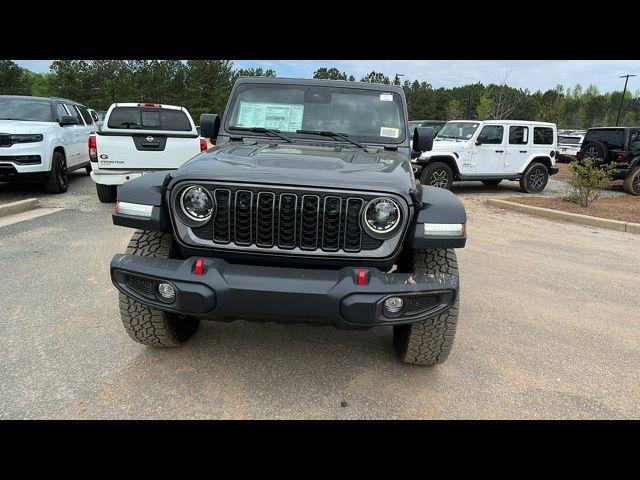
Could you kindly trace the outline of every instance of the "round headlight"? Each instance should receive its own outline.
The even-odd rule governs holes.
[[[191,219],[199,222],[208,220],[212,217],[214,209],[214,202],[209,192],[200,186],[192,186],[185,189],[182,194],[180,203],[182,210],[187,217]]]
[[[365,208],[363,212],[363,222],[366,229],[373,234],[387,236],[395,230],[400,223],[401,217],[401,213],[399,205],[390,198],[384,197],[380,197],[370,201]]]

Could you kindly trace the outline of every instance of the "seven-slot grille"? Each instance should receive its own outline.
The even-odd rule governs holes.
[[[330,192],[311,192],[297,193],[275,190],[270,191],[237,187],[207,187],[215,199],[216,207],[215,217],[204,226],[193,228],[193,233],[199,238],[212,241],[219,245],[234,244],[240,246],[255,246],[265,248],[293,249],[297,248],[307,251],[321,250],[327,252],[358,252],[362,250],[374,250],[380,247],[383,242],[368,236],[363,231],[360,223],[361,213],[369,198],[362,196]]]

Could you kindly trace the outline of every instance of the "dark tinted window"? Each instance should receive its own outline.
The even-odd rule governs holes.
[[[58,103],[57,105],[56,103],[56,115],[58,122],[63,116],[67,116],[69,115],[63,105]]]
[[[0,119],[30,121],[53,122],[52,113],[51,101],[25,98],[20,98],[0,97]]]
[[[66,107],[69,113],[69,115],[73,116],[77,118],[80,125],[84,125],[81,117],[78,111],[74,105],[69,104],[65,104]]]
[[[640,147],[640,130],[637,131],[633,132],[632,132],[630,136],[630,144],[632,144],[632,148],[636,149]]]
[[[590,141],[595,141],[604,143],[609,149],[623,149],[624,145],[624,139],[625,133],[624,129],[600,129],[588,131],[583,143]]]
[[[535,144],[552,145],[554,142],[554,133],[552,128],[548,127],[534,127],[534,135],[533,139]]]
[[[179,110],[167,109],[155,107],[117,107],[110,113],[108,124],[108,128],[119,129],[133,129],[156,130],[181,131],[191,131],[191,126],[187,116],[183,111]]]
[[[493,125],[487,125],[482,128],[478,138],[483,144],[501,144],[503,138],[504,130],[503,126]]]
[[[93,120],[87,108],[83,106],[77,106],[77,107],[81,114],[84,120],[87,125],[91,125],[93,124]]]
[[[581,139],[580,137],[570,136],[559,136],[558,139],[558,143],[561,144],[577,144],[581,143]]]
[[[522,126],[509,126],[509,143],[517,145],[528,144],[528,127]]]

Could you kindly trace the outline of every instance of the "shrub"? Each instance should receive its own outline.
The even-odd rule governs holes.
[[[587,208],[600,196],[600,189],[607,184],[610,178],[611,169],[611,165],[597,165],[598,158],[591,157],[587,157],[581,160],[575,160],[569,163],[570,178],[569,182],[572,188],[571,192],[567,195],[566,199],[575,203],[579,203],[582,207]]]

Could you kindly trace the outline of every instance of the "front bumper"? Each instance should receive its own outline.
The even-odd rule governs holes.
[[[114,284],[120,291],[142,303],[161,310],[208,319],[228,320],[238,319],[333,325],[348,328],[412,323],[445,311],[452,306],[458,294],[458,276],[450,274],[418,274],[386,273],[374,268],[343,268],[339,270],[318,270],[231,264],[221,259],[207,258],[204,263],[204,274],[195,274],[196,257],[180,260],[117,254],[111,260],[111,277]],[[391,296],[400,296],[404,302],[404,311],[398,316],[386,316],[382,304]],[[171,282],[176,292],[175,299],[169,304],[158,294],[157,286],[160,282]],[[364,275],[365,285],[358,284],[358,279]]]

